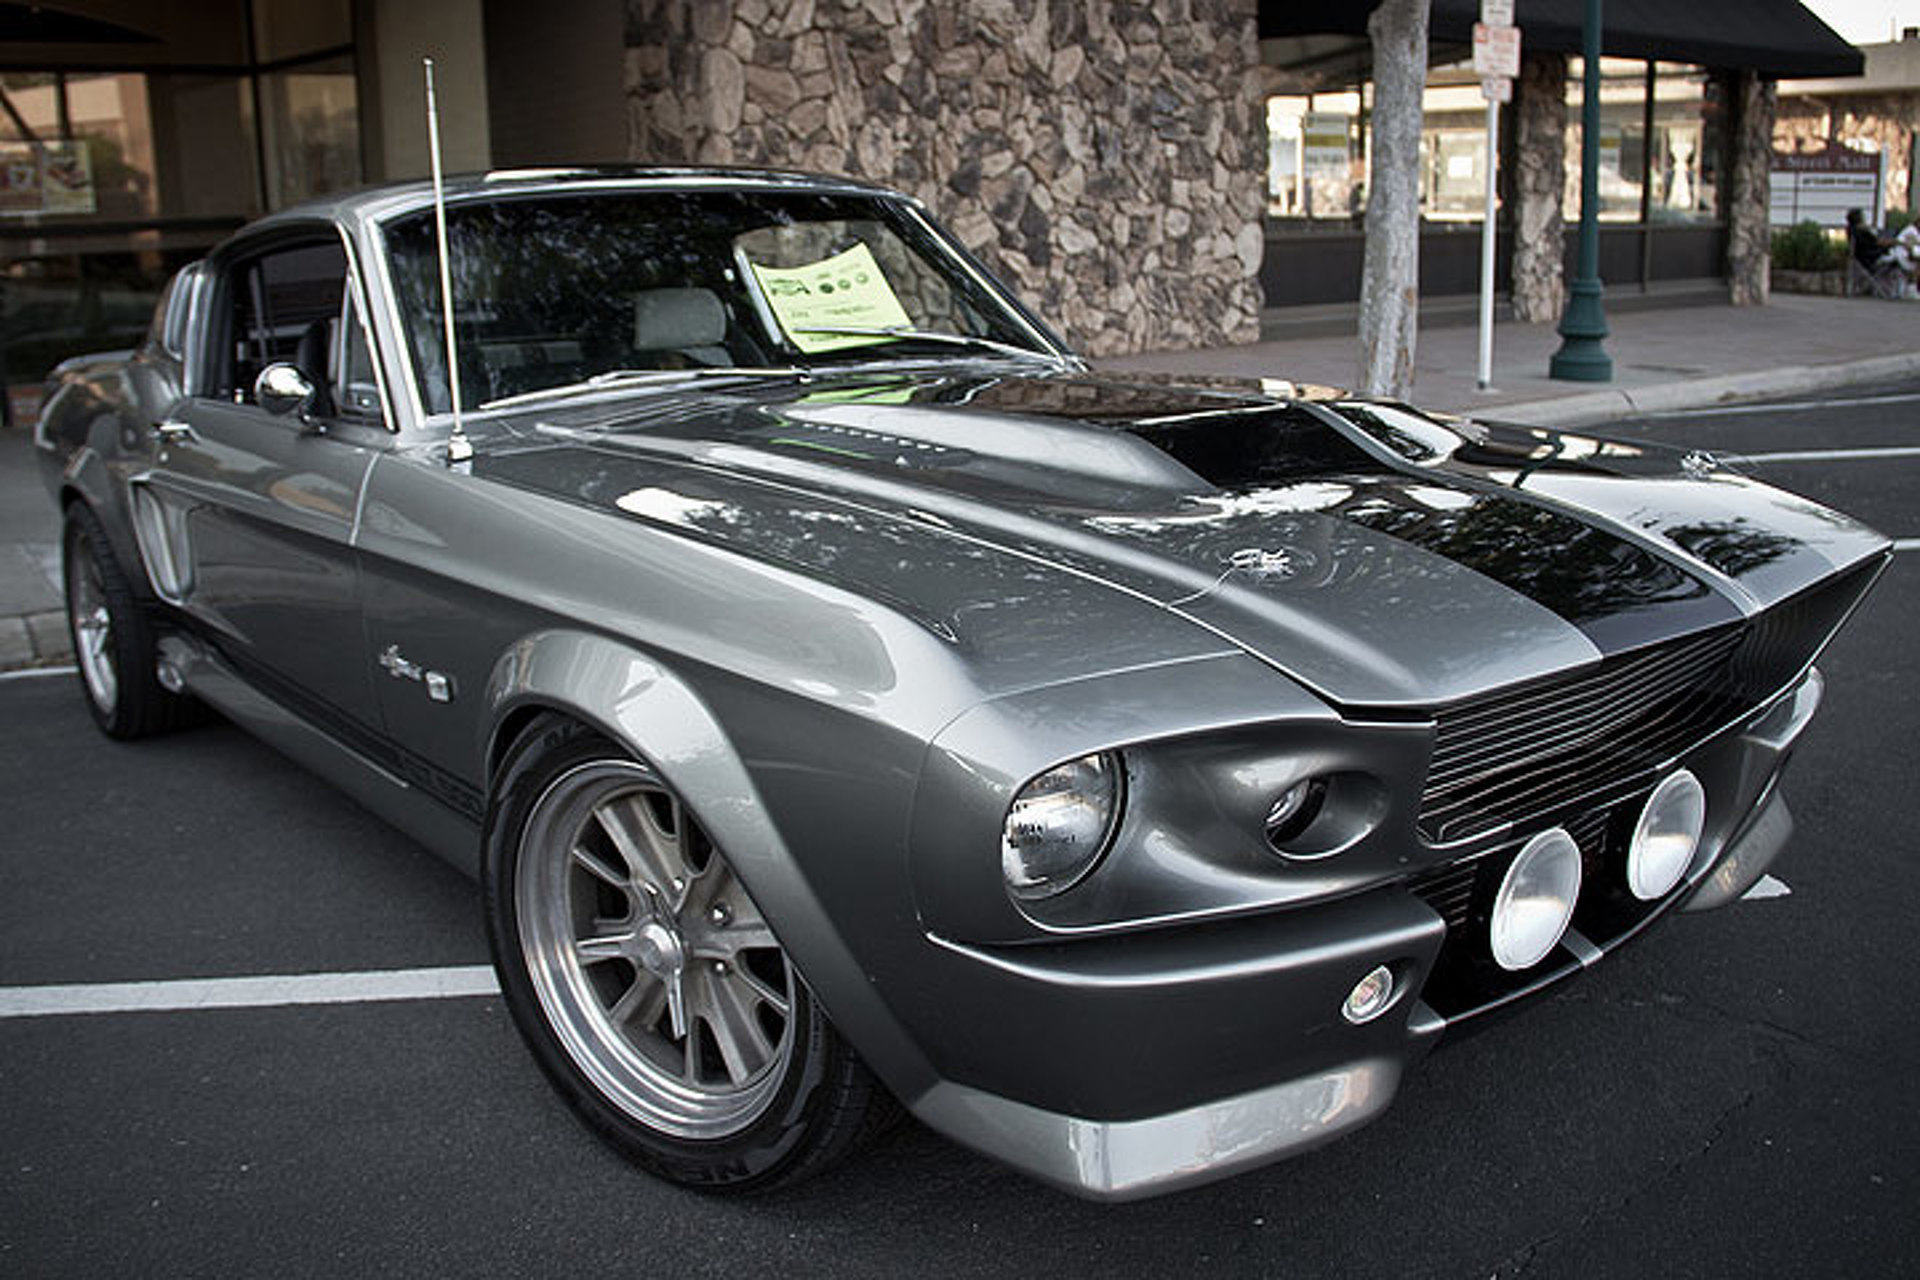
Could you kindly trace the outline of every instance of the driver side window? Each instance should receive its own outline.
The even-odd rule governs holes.
[[[283,247],[241,261],[231,269],[225,291],[227,335],[212,393],[236,403],[255,403],[254,383],[263,369],[278,361],[296,365],[316,389],[309,412],[316,417],[379,420],[381,403],[364,334],[346,282],[347,259],[337,240]]]

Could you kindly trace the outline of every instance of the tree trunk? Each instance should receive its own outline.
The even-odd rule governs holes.
[[[1776,104],[1776,84],[1751,71],[1738,72],[1734,95],[1736,106],[1731,171],[1731,191],[1727,201],[1728,227],[1727,271],[1732,305],[1763,305],[1769,300],[1771,232],[1768,209],[1773,128]]]
[[[1418,162],[1427,56],[1430,0],[1383,0],[1369,18],[1375,86],[1359,324],[1359,388],[1364,394],[1403,398],[1412,390],[1417,325],[1419,217]]]
[[[1526,54],[1515,94],[1515,210],[1511,252],[1511,304],[1515,320],[1530,323],[1555,323],[1564,311],[1566,244],[1564,212],[1567,58],[1563,53]]]

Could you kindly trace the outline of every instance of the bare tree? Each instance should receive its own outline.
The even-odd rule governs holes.
[[[1413,378],[1417,324],[1419,212],[1418,199],[1418,160],[1427,59],[1430,0],[1381,0],[1367,23],[1373,52],[1374,100],[1359,325],[1359,389],[1367,395],[1407,397]]]

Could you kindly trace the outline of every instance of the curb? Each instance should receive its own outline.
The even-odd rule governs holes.
[[[36,667],[62,665],[72,662],[73,655],[64,613],[59,610],[15,616],[0,616],[0,672]]]
[[[1835,389],[1920,375],[1920,351],[1823,365],[1801,365],[1580,394],[1492,406],[1464,415],[1489,420],[1507,420],[1544,427],[1579,427],[1625,418],[1737,403],[1741,401]]]

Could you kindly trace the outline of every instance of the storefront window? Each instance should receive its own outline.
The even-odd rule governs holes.
[[[278,208],[318,194],[352,188],[361,182],[358,107],[353,58],[342,56],[260,76],[261,111],[265,127],[270,203]]]
[[[1725,101],[1718,82],[1702,68],[1672,63],[1656,63],[1652,144],[1650,151],[1649,215],[1653,220],[1673,222],[1710,221],[1718,216],[1725,149]]]
[[[1639,221],[1646,154],[1645,144],[1646,62],[1608,57],[1601,59],[1601,103],[1598,139],[1600,221]],[[1581,205],[1582,179],[1581,126],[1584,96],[1584,60],[1576,57],[1568,59],[1565,210],[1568,220],[1578,219]]]
[[[351,0],[248,0],[236,12],[251,37],[249,62],[193,72],[98,69],[0,71],[0,374],[18,418],[52,365],[74,354],[133,345],[144,330],[159,291],[171,274],[253,216],[316,195],[357,186],[363,179]]]
[[[1363,112],[1366,98],[1361,90],[1275,97],[1268,100],[1269,150],[1269,212],[1278,217],[1347,221],[1357,218],[1364,210],[1366,163]]]
[[[1484,214],[1487,156],[1486,105],[1470,63],[1433,68],[1424,94],[1420,165],[1421,169],[1420,200],[1423,218],[1438,221],[1480,221]]]

